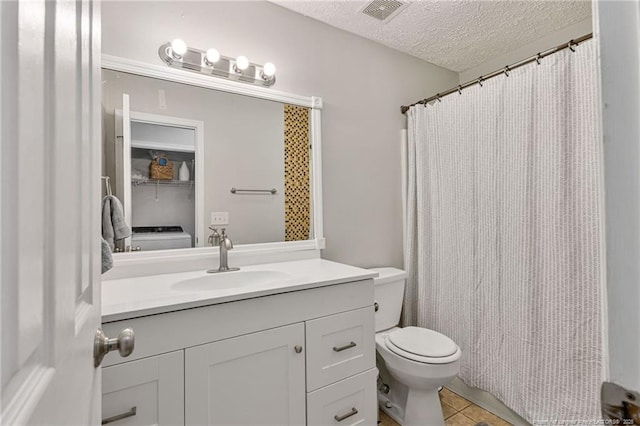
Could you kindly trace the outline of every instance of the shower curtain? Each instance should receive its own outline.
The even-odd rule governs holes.
[[[591,41],[544,58],[540,65],[533,63],[464,90],[425,107],[419,104],[408,111],[408,176],[405,263],[409,275],[404,308],[404,322],[434,329],[452,338],[463,349],[460,377],[466,384],[489,392],[530,422],[565,421],[589,422],[599,418],[599,391],[603,376],[603,285],[601,157],[598,134],[595,42]]]

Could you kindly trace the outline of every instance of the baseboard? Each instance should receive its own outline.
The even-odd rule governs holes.
[[[457,376],[453,381],[446,385],[447,388],[459,395],[510,423],[517,426],[530,426],[530,424],[492,395],[489,393],[479,389],[468,386],[461,381]]]

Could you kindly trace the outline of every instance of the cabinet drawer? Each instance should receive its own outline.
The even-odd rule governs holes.
[[[115,426],[134,425],[184,425],[184,351],[174,352],[108,367],[102,368],[102,421]]]
[[[378,370],[374,368],[365,372],[307,394],[307,426],[332,425],[348,426],[359,425],[377,425],[377,408],[376,385]]]
[[[307,390],[312,391],[369,369],[375,367],[374,316],[373,306],[312,320],[306,322],[306,334]]]

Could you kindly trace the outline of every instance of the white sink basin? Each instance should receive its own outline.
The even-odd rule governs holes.
[[[258,286],[276,283],[292,278],[293,277],[285,272],[265,270],[242,270],[237,271],[209,274],[205,276],[184,280],[171,285],[171,289],[182,291],[212,291],[224,289],[239,288],[250,286]]]

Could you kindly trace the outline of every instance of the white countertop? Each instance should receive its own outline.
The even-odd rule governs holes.
[[[287,274],[287,278],[266,283],[228,288],[217,288],[213,285],[206,290],[195,291],[176,288],[176,283],[208,276],[206,271],[199,271],[157,275],[102,281],[102,319],[103,323],[191,308],[264,296],[331,285],[372,278],[378,276],[377,272],[320,259],[297,261],[255,265],[242,267],[240,273],[247,271],[273,271]],[[236,274],[238,272],[225,272],[217,276]]]

